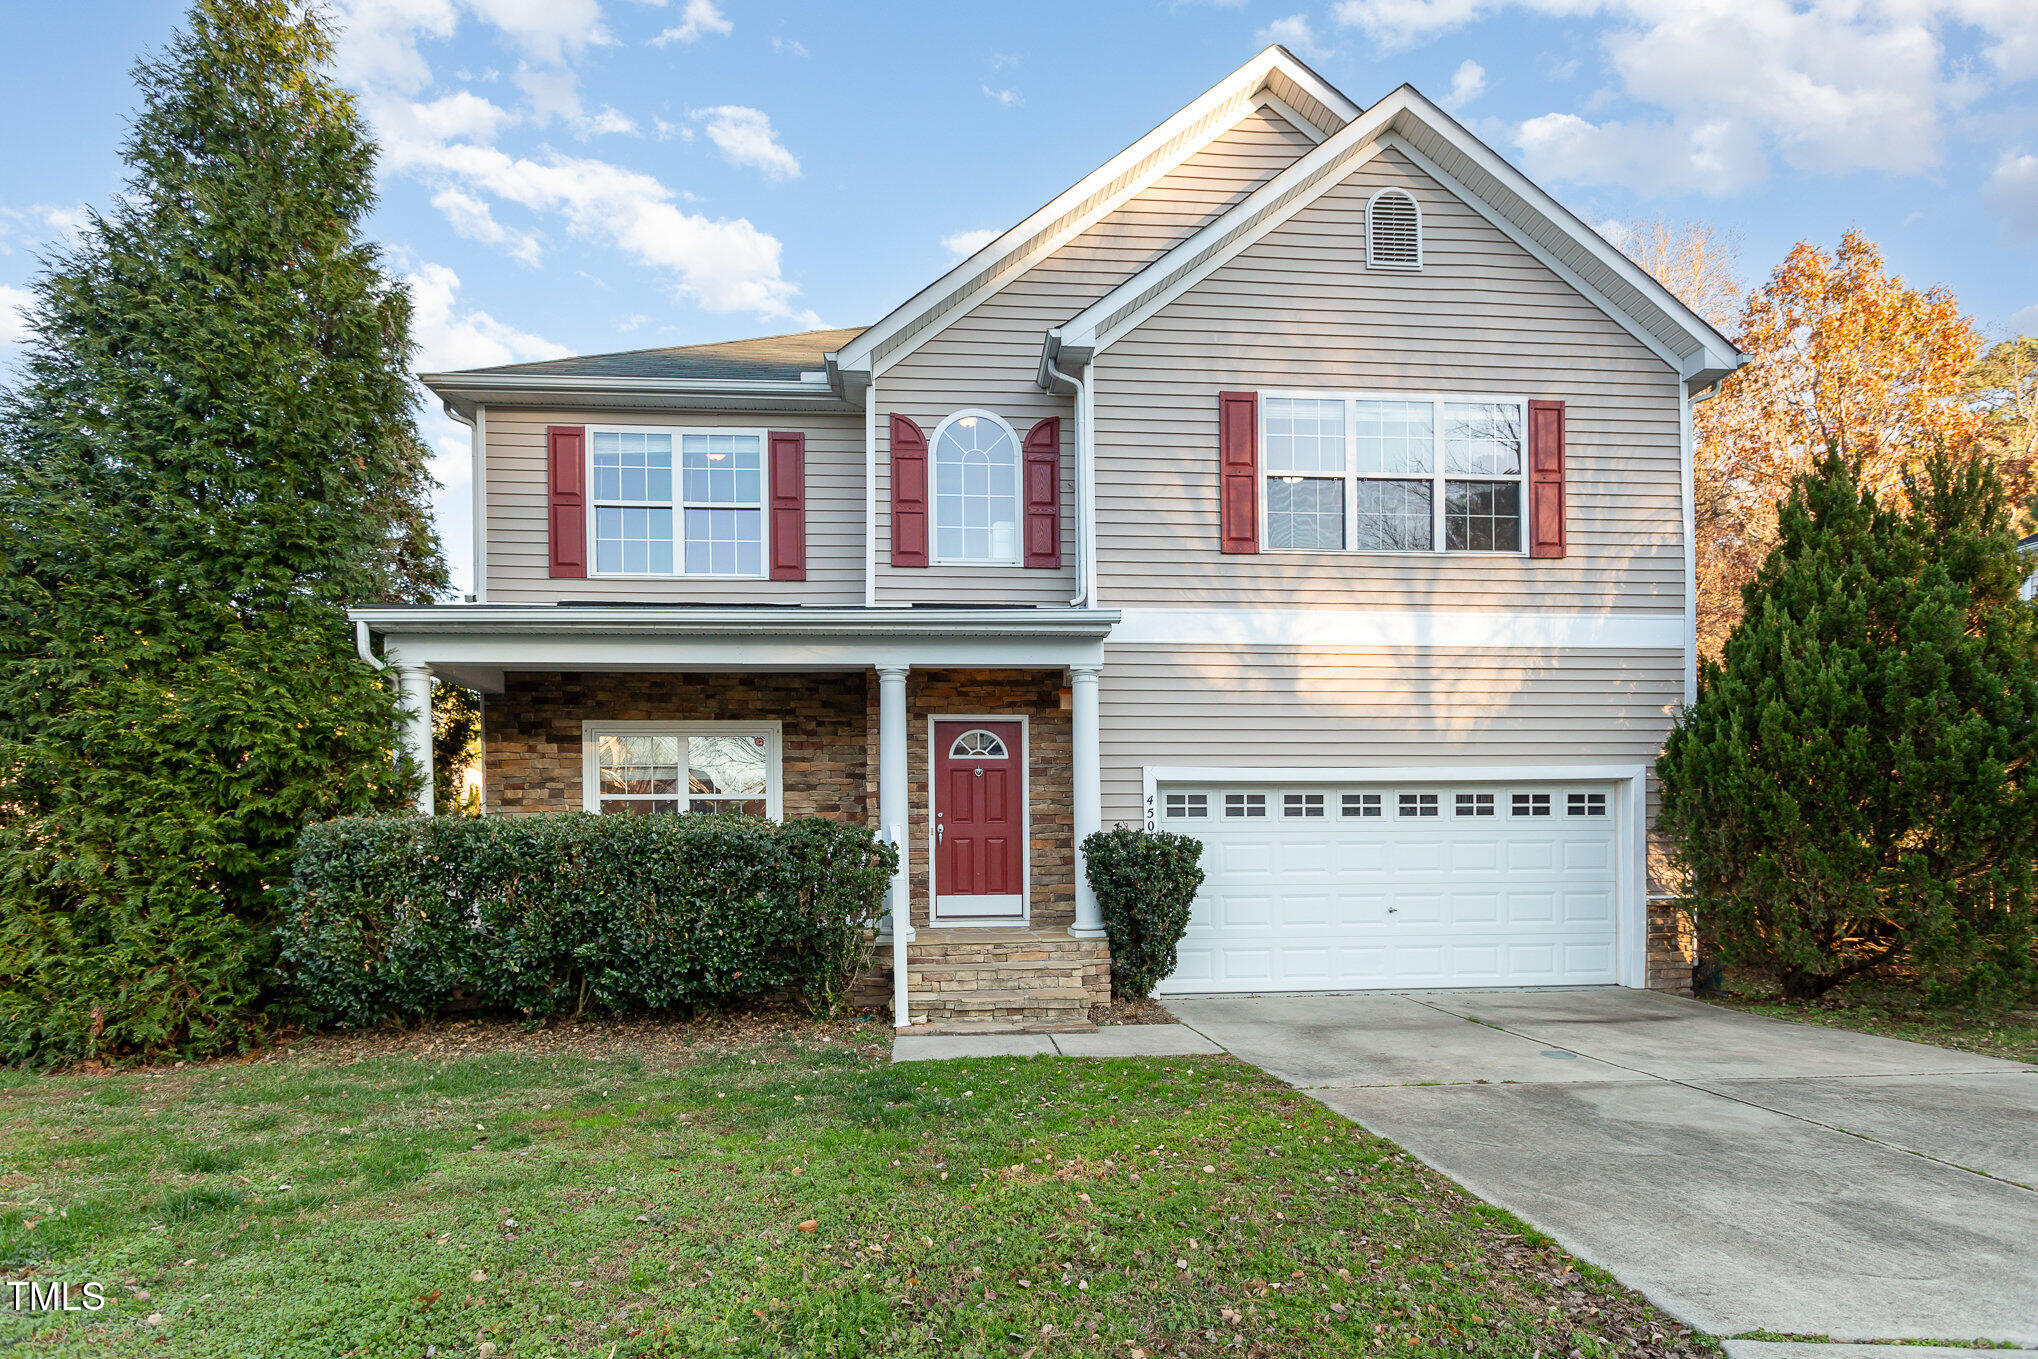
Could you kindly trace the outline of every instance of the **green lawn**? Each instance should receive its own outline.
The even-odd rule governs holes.
[[[0,1312],[0,1341],[36,1354],[215,1356],[871,1355],[1516,1355],[1715,1354],[1715,1347],[1380,1140],[1229,1058],[1094,1062],[1046,1059],[891,1065],[874,1026],[781,1024],[703,1038],[574,1044],[501,1032],[465,1048],[457,1041],[319,1040],[269,1061],[94,1076],[0,1076],[0,1242],[9,1278],[105,1282],[113,1301],[104,1312],[59,1318]]]
[[[1774,995],[1755,991],[1714,1001],[1727,1007],[1768,1016],[1840,1028],[2026,1062],[2038,1062],[2038,1011],[1980,1012],[1960,1007],[1928,1007],[1899,988],[1855,987],[1813,1002],[1786,1002]]]

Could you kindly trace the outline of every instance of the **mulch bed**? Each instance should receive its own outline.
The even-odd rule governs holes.
[[[1117,997],[1107,1004],[1090,1006],[1089,1016],[1091,1023],[1101,1026],[1173,1024],[1179,1022],[1158,1000]]]

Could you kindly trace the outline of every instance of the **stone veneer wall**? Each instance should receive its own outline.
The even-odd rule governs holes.
[[[582,721],[683,721],[776,719],[782,723],[782,805],[786,816],[819,815],[860,822],[875,805],[875,748],[865,741],[869,689],[874,703],[876,683],[864,673],[700,674],[601,672],[525,672],[508,674],[504,694],[484,696],[484,790],[489,812],[511,814],[578,810],[583,806]]]
[[[1696,952],[1696,939],[1691,924],[1669,900],[1651,900],[1648,906],[1646,980],[1648,988],[1687,995],[1691,993]]]

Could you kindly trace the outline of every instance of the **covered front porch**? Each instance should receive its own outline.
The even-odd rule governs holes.
[[[911,1017],[942,1026],[1078,1025],[1109,996],[1108,958],[1098,906],[1080,870],[1080,840],[1101,827],[1097,685],[1104,637],[1118,616],[1110,611],[1055,609],[461,605],[354,611],[364,659],[396,670],[410,711],[407,750],[428,770],[433,676],[482,693],[484,813],[732,811],[777,817],[815,815],[873,824],[902,850],[874,963],[856,990],[861,1002],[892,1002],[891,939],[896,929],[905,935]]]

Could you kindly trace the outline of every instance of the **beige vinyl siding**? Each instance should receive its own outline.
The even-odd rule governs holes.
[[[1685,607],[1677,377],[1668,365],[1520,246],[1389,147],[1101,354],[1096,362],[1099,592],[1105,607],[1153,604],[1288,607],[1330,605],[1466,610],[1682,613]],[[1219,550],[1216,399],[1220,390],[1265,388],[1463,393],[1566,401],[1568,557],[1553,561],[1494,555],[1274,553],[1225,557]],[[1389,186],[1407,189],[1421,206],[1425,268],[1415,273],[1365,269],[1365,210],[1372,193]]]
[[[539,603],[560,601],[860,604],[863,598],[864,428],[857,414],[741,412],[552,412],[491,406],[486,409],[487,561],[488,600],[492,603]],[[805,433],[807,581],[674,577],[666,579],[554,579],[549,576],[546,427],[550,425],[744,428]]]
[[[1448,758],[1495,764],[1647,763],[1658,754],[1682,695],[1682,653],[1676,650],[1364,649],[1108,645],[1099,684],[1104,822],[1140,824],[1144,769],[1149,766],[1234,766],[1256,769],[1402,766]]]
[[[1271,110],[1255,110],[1176,168],[877,375],[879,601],[1067,603],[1076,589],[1074,398],[1041,391],[1035,380],[1044,335],[1251,192],[1315,145],[1301,131]],[[1036,421],[1053,415],[1062,418],[1062,569],[1053,571],[1001,566],[957,566],[893,569],[890,559],[889,416],[896,411],[915,420],[931,439],[942,418],[965,406],[993,410],[1011,424],[1022,440]]]

